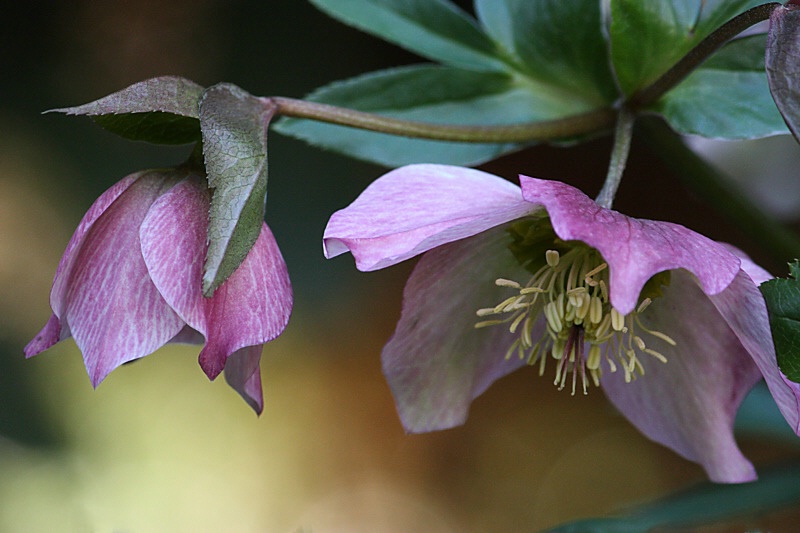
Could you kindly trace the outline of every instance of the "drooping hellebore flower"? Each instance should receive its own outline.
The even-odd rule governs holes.
[[[716,242],[676,224],[631,218],[600,206],[578,190],[566,184],[520,176],[521,188],[493,175],[471,169],[438,165],[412,165],[389,172],[370,185],[351,205],[332,215],[324,234],[324,251],[329,258],[350,250],[360,271],[384,268],[424,252],[406,284],[401,320],[382,353],[382,365],[406,431],[421,432],[453,427],[465,421],[470,403],[497,379],[526,364],[534,365],[560,388],[582,393],[598,385],[612,402],[642,433],[704,467],[712,481],[739,482],[755,479],[754,467],[741,453],[733,437],[733,420],[743,397],[763,375],[790,426],[798,433],[798,385],[786,380],[777,367],[765,304],[756,286],[771,276],[732,247]]]
[[[206,342],[199,356],[200,366],[211,380],[224,370],[227,381],[258,414],[264,408],[259,365],[263,344],[277,337],[287,325],[292,306],[292,293],[287,269],[271,230],[264,223],[258,239],[241,266],[208,298],[202,297],[202,270],[206,252],[210,194],[201,175],[185,169],[143,171],[128,176],[103,193],[86,213],[67,246],[56,272],[50,298],[53,314],[39,334],[24,349],[28,358],[71,336],[81,350],[92,385],[96,387],[110,372],[123,363],[148,355],[169,342]]]

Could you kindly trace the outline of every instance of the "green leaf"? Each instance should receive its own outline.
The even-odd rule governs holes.
[[[555,119],[591,110],[585,102],[573,99],[569,95],[532,84],[529,80],[501,73],[472,71],[431,65],[417,65],[375,72],[326,86],[308,96],[309,100],[405,119],[448,124],[496,125]],[[283,118],[274,125],[277,131],[341,153],[388,166],[397,166],[419,162],[470,165],[480,163],[521,147],[517,144],[487,144],[444,142],[407,138],[371,132],[306,120]]]
[[[173,76],[166,76],[139,82],[124,89],[92,102],[80,106],[50,110],[71,115],[88,115],[103,127],[125,138],[163,144],[181,144],[194,142],[200,140],[200,124],[198,118],[198,101],[203,91],[202,87],[187,79]]]
[[[479,28],[476,21],[447,0],[310,0],[314,5],[329,15],[347,24],[400,46],[429,59],[449,65],[480,70],[501,70],[505,68],[495,53],[495,45]]]
[[[613,102],[617,96],[617,91],[609,66],[606,40],[602,32],[602,22],[599,1],[550,0],[475,0],[475,7],[479,19],[489,34],[502,48],[504,54],[519,72],[527,77],[560,89],[597,107]]]
[[[779,369],[789,379],[800,384],[800,263],[796,261],[790,264],[790,279],[775,278],[762,284],[760,289],[766,301]]]
[[[763,69],[764,35],[757,35],[733,41],[725,46],[676,87],[668,92],[649,108],[664,116],[673,128],[680,133],[723,139],[751,139],[788,133],[786,126],[770,94],[766,76]]]
[[[610,19],[608,31],[611,45],[611,60],[620,87],[627,96],[655,81],[706,36],[732,18],[748,9],[764,3],[763,0],[674,0],[668,1],[610,0]]]
[[[800,140],[800,8],[795,5],[775,9],[770,19],[769,35],[766,52],[766,69],[770,90],[779,110],[796,139]]]
[[[253,96],[233,84],[221,83],[206,89],[201,100],[199,111],[203,142],[203,151],[209,184],[214,190],[210,208],[208,237],[209,243],[203,278],[203,291],[207,297],[234,272],[245,258],[255,242],[261,230],[265,212],[267,185],[267,127],[275,111],[274,103]]]
[[[800,463],[769,468],[761,473],[757,482],[727,485],[704,483],[648,504],[642,505],[618,517],[582,520],[558,526],[548,531],[562,533],[625,533],[657,531],[683,531],[694,526],[725,523],[741,518],[743,523],[750,523],[754,517],[800,502]],[[720,531],[745,530],[743,526],[719,529]]]

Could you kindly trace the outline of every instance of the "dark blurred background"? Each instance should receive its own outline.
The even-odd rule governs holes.
[[[610,513],[703,480],[702,470],[645,439],[611,409],[599,392],[580,398],[561,394],[533,372],[522,371],[502,380],[476,402],[465,427],[429,435],[404,436],[380,371],[379,352],[398,318],[402,286],[412,263],[369,274],[357,273],[349,256],[326,262],[321,255],[321,234],[329,214],[348,203],[385,169],[318,150],[275,134],[271,135],[268,218],[289,267],[297,299],[288,332],[265,348],[262,365],[265,394],[265,413],[258,419],[221,380],[210,385],[196,364],[197,348],[171,347],[116,371],[94,392],[72,340],[26,362],[21,349],[47,320],[49,287],[62,250],[85,210],[102,191],[136,169],[178,164],[188,155],[189,147],[160,147],[118,139],[86,119],[43,113],[47,109],[82,104],[152,76],[181,75],[205,86],[227,80],[256,95],[300,96],[325,83],[385,67],[421,61],[415,56],[333,21],[302,0],[80,2],[31,2],[8,6],[0,20],[0,480],[0,531],[531,531],[571,519]],[[681,222],[716,239],[732,241],[780,275],[788,258],[776,257],[708,208],[641,143],[636,141],[616,206],[630,215]],[[797,150],[790,138],[748,144],[694,143],[719,164],[741,171],[736,185],[790,224],[798,219]],[[483,167],[513,181],[518,173],[563,180],[596,195],[605,176],[610,140],[603,138],[572,148],[539,147],[513,154]],[[762,466],[796,453],[797,449],[743,439],[744,450]]]

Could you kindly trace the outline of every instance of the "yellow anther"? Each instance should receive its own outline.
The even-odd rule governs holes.
[[[586,367],[590,370],[595,370],[600,367],[601,359],[601,350],[599,345],[595,344],[591,344],[587,358]]]
[[[531,336],[531,333],[533,322],[530,315],[528,315],[523,326],[521,334],[521,341],[524,347],[528,348],[532,346],[533,344]]]
[[[583,321],[590,312],[591,298],[586,292],[581,295],[581,300],[579,305],[576,310],[576,317],[582,321]]]
[[[554,250],[547,250],[545,254],[546,261],[547,265],[553,268],[557,266],[559,262],[560,255],[558,251]]]
[[[558,314],[559,318],[563,318],[565,315],[565,296],[563,292],[558,295],[555,301],[556,305],[555,308]]]
[[[502,278],[495,279],[495,285],[501,287],[507,287],[517,289],[521,289],[521,285],[515,281]]]
[[[602,271],[608,267],[607,263],[603,263],[596,267],[584,275],[584,280],[586,284],[593,287],[598,285],[598,281],[594,280],[594,276]]]
[[[644,341],[641,337],[637,336],[633,336],[633,340],[639,350],[645,350],[646,346],[645,342]]]
[[[599,324],[603,317],[603,312],[602,308],[603,304],[602,300],[596,296],[590,296],[589,315],[589,322],[592,324]]]
[[[661,353],[651,349],[647,348],[646,347],[643,351],[647,353],[663,363],[667,363],[667,358],[662,354]]]
[[[508,298],[499,304],[494,308],[494,312],[498,314],[506,310],[507,307],[512,304],[517,300],[518,296],[513,296]]]
[[[611,319],[611,324],[612,328],[616,331],[623,331],[625,324],[625,319],[624,315],[620,314],[616,309],[612,307],[610,311]]]
[[[562,359],[563,355],[564,355],[565,345],[564,341],[560,340],[554,341],[552,346],[551,353],[552,357],[558,360]]]
[[[509,328],[510,333],[515,333],[517,328],[521,322],[525,319],[527,315],[524,313],[519,313],[517,317],[513,320]]]
[[[561,317],[559,316],[556,302],[551,302],[546,304],[544,308],[544,313],[549,326],[552,331],[556,332],[561,331],[562,327]]]
[[[520,295],[526,295],[534,293],[543,293],[548,292],[543,289],[539,287],[527,287],[520,289]]]

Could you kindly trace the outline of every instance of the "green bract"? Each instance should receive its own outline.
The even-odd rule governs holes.
[[[800,383],[800,263],[796,261],[790,264],[790,279],[784,279],[776,278],[763,283],[760,288],[767,304],[779,368],[788,379]]]
[[[125,138],[161,144],[185,144],[200,140],[200,124],[198,118],[198,101],[203,91],[202,87],[187,79],[174,76],[165,76],[136,83],[122,90],[92,102],[79,106],[51,110],[71,115],[88,115],[103,127]]]
[[[208,233],[209,243],[203,278],[203,293],[208,296],[238,268],[257,239],[264,219],[267,188],[267,126],[276,109],[272,101],[256,98],[234,85],[223,83],[209,88],[204,94],[200,104],[200,120],[203,138],[203,151],[209,186],[214,190],[210,208]]]

